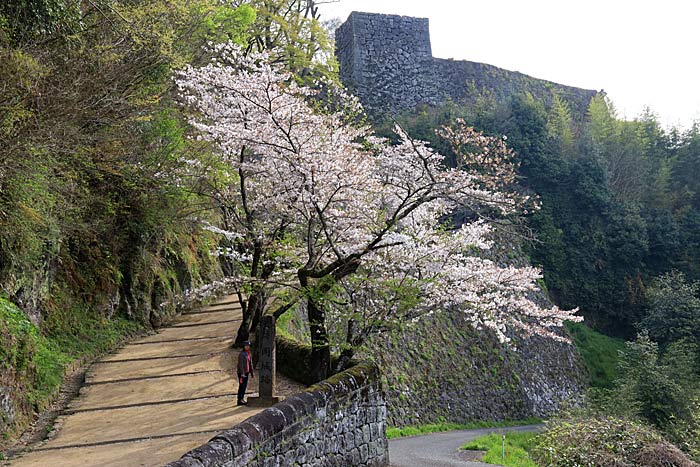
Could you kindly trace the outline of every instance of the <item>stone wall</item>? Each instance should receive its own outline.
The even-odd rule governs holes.
[[[539,336],[528,338],[511,333],[512,344],[500,343],[492,331],[475,329],[465,313],[460,310],[444,310],[403,329],[377,337],[369,348],[383,372],[389,424],[393,426],[415,425],[446,420],[458,423],[488,420],[517,420],[533,416],[545,418],[556,412],[562,403],[579,400],[588,385],[586,369],[574,345]],[[513,232],[502,229],[492,234],[493,246],[486,254],[488,258],[501,265],[526,266],[528,261],[522,240]],[[546,309],[553,305],[542,291],[530,297]]]
[[[311,385],[315,382],[312,373],[311,364],[311,346],[300,341],[278,335],[276,337],[276,353],[277,369],[284,375],[293,380],[307,385]],[[332,355],[332,360],[331,367],[334,368],[337,361],[336,357]]]
[[[371,114],[376,117],[387,113],[411,109],[420,104],[436,105],[447,100],[470,103],[482,94],[494,97],[497,101],[501,101],[516,93],[528,92],[547,105],[556,93],[569,102],[574,115],[579,117],[584,114],[590,100],[597,92],[562,85],[493,66],[474,62],[432,58],[428,19],[401,16],[353,12],[336,32],[336,53],[340,66],[341,81],[356,95]]]
[[[500,343],[492,332],[475,330],[463,311],[442,311],[423,319],[413,326],[374,339],[370,348],[377,363],[383,370],[389,426],[407,426],[438,422],[442,420],[458,423],[493,420],[518,420],[530,417],[546,417],[555,412],[563,401],[578,399],[587,386],[585,370],[574,346],[541,337],[527,339],[515,337],[511,346]]]
[[[394,108],[411,108],[423,102],[436,103],[437,90],[434,80],[430,79],[433,68],[433,64],[428,23],[428,19],[391,15],[382,15],[352,12],[348,20],[336,31],[336,52],[340,65],[340,75],[343,82],[361,101],[367,108],[376,109],[389,107]]]
[[[178,461],[171,463],[166,467],[287,467],[363,466],[376,467],[388,465],[388,446],[385,433],[387,412],[381,387],[379,370],[374,364],[364,363],[336,375],[253,416],[244,422],[216,436],[208,443],[186,454]]]

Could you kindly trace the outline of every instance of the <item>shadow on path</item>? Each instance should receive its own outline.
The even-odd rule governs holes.
[[[261,410],[236,406],[237,379],[233,373],[238,351],[230,346],[242,313],[238,303],[229,297],[214,304],[180,316],[169,326],[161,328],[157,334],[137,339],[114,354],[106,356],[88,369],[79,395],[56,421],[55,429],[48,439],[33,447],[32,451],[10,460],[9,465],[17,467],[158,467],[177,459],[186,452],[206,442],[218,433],[238,424]],[[298,393],[303,387],[278,375],[279,389]],[[249,396],[257,394],[257,379],[252,379],[248,392]]]

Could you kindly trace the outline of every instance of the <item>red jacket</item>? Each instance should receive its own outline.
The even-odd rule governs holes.
[[[243,350],[239,353],[237,372],[240,375],[245,376],[249,374],[253,375],[253,369],[252,356],[250,351]]]

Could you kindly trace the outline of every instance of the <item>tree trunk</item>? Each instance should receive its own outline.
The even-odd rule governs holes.
[[[239,326],[234,344],[234,346],[241,346],[243,342],[249,340],[250,332],[250,327],[252,319],[251,314],[251,302],[255,299],[252,297],[245,303],[241,300],[242,314],[242,320]]]
[[[347,369],[354,355],[356,346],[356,341],[355,337],[356,331],[356,322],[353,318],[348,319],[346,334],[346,343],[347,347],[342,351],[335,368],[335,374]]]
[[[326,324],[325,310],[318,304],[317,296],[323,297],[331,288],[330,283],[323,284],[315,290],[309,288],[309,277],[321,278],[330,276],[336,282],[356,271],[360,264],[359,259],[351,258],[337,266],[334,271],[324,275],[313,276],[309,274],[309,269],[303,269],[298,272],[299,282],[302,289],[306,291],[307,307],[307,315],[309,319],[312,347],[310,358],[312,381],[317,382],[324,380],[331,374],[331,358],[329,340]]]
[[[257,331],[257,330],[260,325],[265,308],[265,304],[267,300],[267,295],[264,291],[256,292],[257,297],[256,304],[255,308],[250,310],[251,319],[252,319],[250,328]]]
[[[338,373],[347,369],[354,356],[354,349],[350,348],[343,350],[336,364],[334,373]]]
[[[243,315],[242,321],[239,327],[236,339],[234,345],[241,345],[243,341],[250,340],[251,331],[257,329],[263,314],[267,297],[265,290],[258,290],[251,295],[247,301],[247,306],[242,307]]]
[[[230,259],[224,255],[219,255],[219,262],[225,277],[229,277],[233,276],[235,272],[235,268],[232,263]]]
[[[252,294],[245,302],[241,299],[242,314],[242,320],[238,330],[234,345],[234,346],[238,346],[242,345],[242,342],[249,340],[250,336],[251,325],[257,302],[259,298],[258,298],[257,294]],[[241,298],[240,293],[239,295],[239,301]]]
[[[311,376],[314,383],[324,380],[328,377],[330,371],[331,361],[330,349],[328,336],[325,324],[325,312],[312,298],[308,298],[308,303],[307,310],[309,319],[312,345],[310,358],[311,370]]]

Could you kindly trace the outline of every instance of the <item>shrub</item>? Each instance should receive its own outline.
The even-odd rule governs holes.
[[[676,447],[665,442],[660,442],[645,446],[634,455],[635,462],[646,467],[669,467],[667,466],[690,467],[698,464],[694,462],[690,461],[682,451]]]
[[[655,278],[646,294],[647,302],[647,312],[641,324],[649,333],[651,338],[663,346],[675,341],[685,339],[691,342],[700,343],[700,282],[689,282],[683,273],[674,271]]]
[[[678,341],[668,345],[665,352],[660,352],[657,344],[651,341],[646,331],[639,334],[636,341],[626,343],[625,348],[621,353],[618,369],[619,377],[606,405],[602,409],[612,414],[637,419],[656,428],[667,438],[685,451],[700,459],[700,394],[696,367],[697,347],[686,340]]]
[[[660,358],[658,345],[649,339],[648,334],[644,332],[639,335],[636,341],[627,342],[625,350],[621,354],[618,366],[619,376],[616,388],[616,398],[622,408],[627,407],[633,415],[658,428],[662,429],[677,417],[687,418],[688,410],[688,404],[687,393],[680,380],[674,377],[677,372],[672,365],[668,365]]]
[[[666,441],[654,430],[641,424],[620,418],[608,417],[589,419],[564,419],[549,423],[547,429],[537,440],[537,444],[531,453],[538,465],[549,467],[608,467],[613,466],[636,467],[662,466],[671,467],[695,467],[699,466],[678,449]]]

